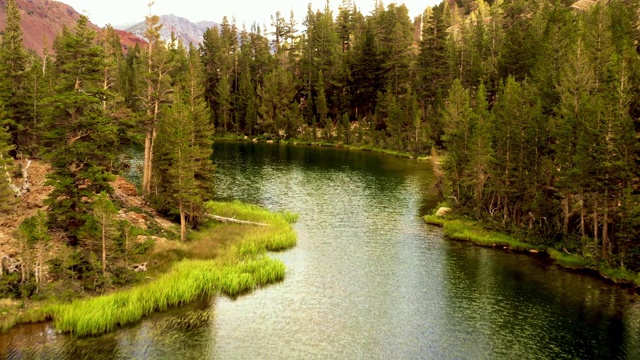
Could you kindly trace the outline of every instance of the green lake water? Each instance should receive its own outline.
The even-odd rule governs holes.
[[[562,269],[543,258],[488,249],[446,239],[440,229],[424,224],[420,218],[439,202],[433,187],[435,180],[428,163],[395,158],[373,153],[313,147],[224,142],[216,143],[214,157],[217,164],[216,198],[237,199],[262,205],[273,210],[287,209],[301,214],[295,228],[299,238],[297,248],[273,255],[288,265],[285,281],[235,299],[219,297],[153,316],[136,325],[99,337],[79,339],[55,333],[50,324],[22,326],[0,336],[0,349],[7,358],[24,359],[308,359],[312,358],[367,359],[640,359],[640,297],[631,291],[580,273]]]

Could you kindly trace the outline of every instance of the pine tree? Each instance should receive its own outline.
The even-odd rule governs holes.
[[[9,145],[10,137],[6,127],[0,124],[0,214],[12,212],[15,201],[15,197],[14,193],[10,187],[11,179],[12,159],[8,152],[13,149],[13,145]]]
[[[160,31],[163,25],[159,23],[159,16],[146,16],[146,29],[144,37],[147,39],[148,45],[145,55],[144,53],[146,70],[144,78],[145,84],[143,106],[146,112],[144,117],[145,137],[145,153],[143,167],[142,190],[148,196],[151,192],[155,141],[157,136],[157,128],[161,119],[161,115],[162,105],[169,101],[171,90],[171,80],[170,75],[173,65],[170,60],[169,55],[164,43],[160,38]]]
[[[105,192],[101,192],[95,199],[93,203],[93,208],[92,212],[100,227],[102,251],[101,253],[102,265],[102,275],[106,277],[107,259],[107,241],[113,237],[115,229],[115,216],[118,212],[117,208],[109,198],[108,194]]]
[[[258,88],[257,92],[260,99],[260,106],[258,111],[260,126],[263,131],[277,136],[279,131],[276,124],[281,124],[282,120],[286,118],[290,105],[294,99],[295,91],[293,75],[287,70],[277,67],[264,77],[264,85]]]
[[[23,252],[22,281],[25,282],[29,277],[30,268],[32,256],[32,250],[36,248],[36,263],[34,267],[35,273],[35,281],[38,286],[38,292],[42,281],[42,269],[44,262],[44,251],[51,240],[47,225],[46,215],[39,210],[36,215],[26,218],[19,226],[20,237],[22,241]]]
[[[355,110],[356,116],[366,116],[374,113],[376,106],[377,92],[384,88],[383,81],[383,70],[381,57],[376,46],[376,38],[371,20],[368,20],[364,27],[363,33],[354,48],[354,59],[351,68],[352,79],[349,82],[349,87]]]
[[[444,108],[443,115],[443,120],[444,132],[443,139],[449,153],[447,161],[444,169],[450,174],[451,178],[454,195],[458,202],[463,202],[470,196],[466,188],[468,185],[465,177],[467,169],[469,165],[471,136],[471,116],[470,97],[469,90],[463,87],[460,80],[456,79],[450,89],[448,99]]]
[[[7,0],[6,5],[6,24],[0,47],[0,100],[4,105],[5,118],[7,119],[13,143],[17,145],[19,152],[23,148],[30,148],[34,146],[32,137],[33,127],[30,121],[31,117],[30,105],[28,101],[29,95],[26,75],[28,56],[23,44],[23,34],[20,23],[20,13],[14,0]]]
[[[179,215],[181,228],[181,239],[185,241],[188,224],[198,226],[204,215],[204,202],[211,199],[213,192],[213,177],[214,167],[211,160],[214,128],[210,121],[209,109],[204,96],[206,79],[196,47],[190,46],[188,53],[180,53],[177,61],[185,64],[185,70],[181,81],[175,85],[172,105],[164,110],[166,114],[158,129],[158,138],[157,159],[154,170],[155,176],[159,179],[158,194],[153,200],[162,211]]]
[[[344,113],[342,118],[341,121],[341,125],[343,134],[342,141],[346,144],[350,144],[351,142],[351,125],[348,113]]]
[[[320,125],[327,127],[327,122],[328,108],[325,90],[323,71],[321,69],[318,74],[318,79],[316,85],[316,92],[317,94],[314,102],[316,109],[317,114],[320,121]]]
[[[231,90],[228,78],[225,74],[223,74],[217,84],[215,90],[217,106],[217,114],[216,119],[217,127],[222,133],[226,133],[229,129],[230,125],[231,101]]]
[[[470,151],[471,155],[469,172],[475,177],[476,185],[474,191],[474,197],[476,204],[476,215],[480,217],[482,209],[481,209],[484,196],[486,183],[489,179],[490,169],[493,153],[491,132],[493,124],[493,113],[489,110],[489,106],[487,102],[487,93],[483,83],[481,84],[476,95],[475,106],[473,110],[473,131],[472,140],[470,144]]]
[[[575,164],[579,143],[587,147],[594,128],[594,122],[598,116],[598,112],[603,111],[602,104],[599,97],[593,97],[596,89],[596,80],[588,54],[584,47],[584,42],[580,38],[569,54],[569,60],[563,68],[556,87],[559,95],[559,103],[555,110],[556,116],[552,129],[552,135],[556,139],[553,149],[555,153],[554,161],[557,169],[558,185],[562,190],[564,219],[563,224],[563,231],[565,235],[569,234],[569,225],[572,194],[580,193],[579,183],[584,184],[585,179]]]
[[[46,101],[49,105],[46,122],[48,151],[47,156],[52,166],[52,172],[48,177],[47,184],[55,186],[45,203],[50,207],[49,215],[51,226],[66,231],[71,245],[77,245],[79,232],[87,220],[91,207],[91,201],[98,192],[111,190],[109,183],[112,175],[106,170],[113,158],[113,153],[116,142],[117,124],[105,114],[102,103],[106,96],[101,85],[101,72],[104,67],[103,51],[96,43],[96,33],[88,27],[88,19],[82,15],[73,31],[66,28],[55,41],[57,77],[56,92]]]
[[[436,101],[439,95],[443,95],[443,89],[449,86],[450,81],[449,70],[449,65],[446,52],[447,34],[448,23],[445,14],[448,8],[446,2],[442,2],[441,4],[432,8],[427,8],[422,18],[423,24],[423,29],[416,62],[417,74],[417,80],[416,89],[421,102],[421,106],[423,113],[423,117],[431,126],[435,125],[437,108]]]
[[[203,67],[200,61],[198,51],[192,44],[189,49],[188,63],[185,86],[190,119],[193,123],[194,132],[191,140],[192,154],[191,161],[194,167],[194,174],[196,185],[194,200],[189,203],[188,217],[191,224],[198,225],[201,221],[204,211],[204,202],[211,200],[213,195],[213,180],[215,167],[212,161],[214,128],[210,121],[210,110],[204,98],[206,80],[204,76]]]
[[[385,87],[389,85],[391,90],[396,97],[404,94],[408,86],[409,81],[413,39],[413,27],[408,14],[408,10],[405,5],[398,6],[394,4],[390,4],[385,12],[380,14],[380,18],[378,24],[378,44],[383,62],[383,66],[385,74]]]

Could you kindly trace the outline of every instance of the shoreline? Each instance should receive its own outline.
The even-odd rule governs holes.
[[[297,215],[287,212],[271,212],[259,206],[235,202],[208,202],[207,206],[210,212],[225,216],[266,223],[269,227],[246,225],[213,223],[195,234],[193,254],[172,263],[169,271],[158,273],[155,278],[102,295],[86,297],[63,303],[49,300],[29,302],[16,314],[9,315],[1,321],[2,333],[18,325],[52,321],[57,331],[78,336],[89,336],[103,334],[138,322],[148,315],[192,302],[200,298],[223,295],[234,297],[249,293],[262,287],[284,280],[286,267],[282,262],[266,256],[268,251],[279,252],[296,246],[297,236],[291,225],[297,220]],[[225,235],[229,237],[221,251],[212,257],[201,257],[198,250],[215,246],[217,239]]]
[[[249,142],[255,143],[278,144],[300,146],[312,146],[332,148],[378,153],[399,158],[422,161],[427,161],[431,159],[431,156],[417,156],[414,154],[376,147],[364,145],[357,145],[343,144],[342,142],[320,141],[314,141],[293,139],[287,140],[266,140],[256,137],[252,138],[242,135],[229,135],[225,136],[214,137],[214,141],[226,141]]]
[[[530,244],[507,234],[484,229],[479,221],[471,220],[466,220],[451,218],[439,217],[435,215],[427,215],[422,218],[427,224],[442,228],[445,236],[453,240],[469,242],[478,246],[517,252],[537,256],[544,256],[552,259],[554,263],[563,268],[578,271],[591,275],[618,286],[634,289],[636,293],[640,294],[640,274],[630,272],[624,269],[615,269],[575,254],[566,253],[546,246]]]

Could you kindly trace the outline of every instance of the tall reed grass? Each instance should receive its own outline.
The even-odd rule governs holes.
[[[264,227],[255,227],[243,233],[241,238],[232,245],[227,247],[215,260],[201,260],[187,259],[174,264],[171,269],[151,282],[126,290],[98,297],[77,300],[67,303],[49,305],[44,311],[52,318],[57,329],[80,336],[94,335],[112,331],[118,327],[137,322],[151,313],[194,301],[199,298],[220,294],[236,296],[284,279],[285,275],[285,266],[281,261],[272,259],[266,256],[266,251],[280,251],[296,245],[296,235],[290,224],[297,220],[297,215],[289,213],[272,213],[259,207],[238,202],[228,203],[212,202],[207,204],[209,211],[218,215],[270,224]],[[217,231],[215,228],[204,231]]]

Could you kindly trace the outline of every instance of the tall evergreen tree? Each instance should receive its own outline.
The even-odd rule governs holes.
[[[197,225],[202,217],[204,210],[204,202],[210,199],[212,195],[213,175],[213,165],[211,161],[213,128],[209,122],[208,108],[204,98],[204,86],[205,82],[199,57],[195,48],[191,46],[187,60],[187,70],[184,81],[177,86],[174,101],[159,129],[160,148],[158,153],[157,172],[162,181],[160,198],[164,200],[167,210],[179,215],[181,227],[181,241],[186,239],[187,224]]]
[[[161,120],[161,115],[162,105],[170,101],[171,87],[171,80],[170,73],[173,66],[168,51],[160,37],[160,31],[163,25],[159,23],[159,17],[154,15],[146,16],[146,26],[145,37],[148,43],[147,51],[144,55],[146,68],[144,79],[145,84],[143,105],[145,109],[144,123],[145,133],[145,153],[143,167],[142,190],[148,196],[151,192],[153,168],[154,148],[157,135],[157,128]]]
[[[101,72],[104,67],[103,49],[96,45],[96,34],[88,25],[88,19],[83,15],[73,30],[63,29],[62,35],[56,39],[55,46],[56,53],[57,83],[55,94],[48,99],[48,116],[46,120],[48,153],[47,158],[51,161],[52,171],[46,182],[54,187],[46,202],[49,206],[49,215],[51,226],[66,231],[71,245],[77,245],[80,230],[86,223],[94,196],[103,191],[112,191],[109,182],[111,174],[106,170],[113,157],[117,126],[114,121],[106,116],[102,103],[108,95],[104,92],[101,82]]]
[[[460,80],[456,79],[451,87],[447,101],[443,113],[443,120],[444,132],[443,139],[448,149],[449,153],[445,168],[451,177],[452,189],[455,195],[457,202],[464,202],[471,196],[468,192],[468,182],[465,178],[467,167],[469,166],[471,138],[472,134],[471,123],[471,111],[469,90],[463,87]]]
[[[20,23],[20,13],[14,0],[7,0],[6,5],[6,24],[0,47],[0,100],[4,105],[5,118],[8,120],[9,130],[12,136],[12,142],[17,145],[19,152],[23,148],[33,147],[33,135],[34,127],[31,121],[31,108],[28,100],[29,92],[26,75],[28,56],[23,44],[23,34]]]
[[[428,8],[423,15],[422,31],[416,63],[417,73],[417,83],[415,87],[419,97],[424,119],[425,119],[432,129],[435,127],[437,120],[437,98],[446,95],[446,89],[450,81],[449,70],[449,63],[447,59],[446,46],[448,36],[446,31],[449,25],[446,18],[447,2],[444,2],[432,8]]]

